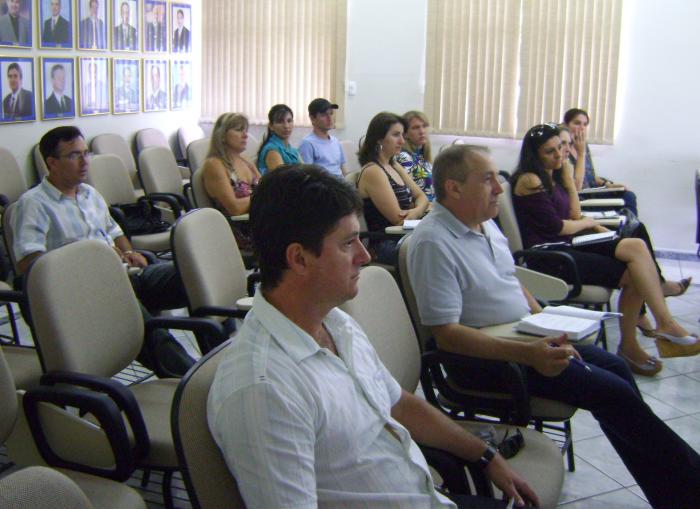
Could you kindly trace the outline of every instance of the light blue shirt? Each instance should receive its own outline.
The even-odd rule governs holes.
[[[506,239],[492,220],[481,224],[483,232],[472,230],[456,218],[447,208],[436,202],[432,211],[420,223],[411,237],[408,255],[409,277],[416,297],[422,324],[429,327],[456,323],[477,328],[516,321],[529,314],[529,307],[519,282],[515,275],[515,265]]]
[[[339,177],[343,177],[341,167],[346,162],[343,150],[337,138],[331,136],[325,139],[319,137],[313,132],[306,136],[303,140],[299,147],[299,151],[305,163],[319,165],[331,173]]]
[[[116,238],[124,235],[122,230],[110,215],[108,207],[103,197],[92,187],[86,184],[80,184],[76,198],[72,198],[65,195],[44,178],[40,184],[24,193],[17,202],[12,215],[12,226],[14,233],[14,242],[13,249],[17,262],[33,252],[47,252],[73,241],[88,239],[101,239],[113,247]]]

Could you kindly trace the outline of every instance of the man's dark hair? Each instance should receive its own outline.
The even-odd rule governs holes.
[[[81,131],[75,126],[61,126],[53,129],[44,134],[39,143],[39,150],[45,162],[46,162],[48,157],[58,157],[58,147],[61,142],[70,142],[79,137],[85,138],[84,137]]]
[[[252,195],[250,209],[251,232],[256,255],[261,272],[261,282],[264,289],[274,289],[280,282],[287,267],[286,250],[291,243],[298,243],[315,254],[320,256],[324,239],[343,217],[362,212],[362,202],[353,187],[343,180],[332,175],[318,165],[285,165],[264,175]]]
[[[15,70],[18,72],[20,80],[21,79],[23,78],[21,66],[18,63],[14,62],[10,63],[7,69],[7,74],[8,78],[9,76],[10,71]]]
[[[50,76],[53,80],[55,72],[59,70],[65,70],[64,66],[61,64],[54,64],[51,68],[50,72]]]

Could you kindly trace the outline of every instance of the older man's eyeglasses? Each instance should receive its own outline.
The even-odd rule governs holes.
[[[88,151],[74,151],[67,154],[61,155],[57,158],[62,158],[67,159],[74,162],[80,159],[89,160],[95,153]]]

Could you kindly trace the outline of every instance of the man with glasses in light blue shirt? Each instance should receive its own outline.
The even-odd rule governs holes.
[[[120,227],[110,215],[108,206],[103,197],[92,187],[85,183],[91,156],[81,131],[73,126],[63,126],[51,130],[42,137],[39,148],[48,168],[48,174],[41,183],[21,196],[12,215],[12,226],[14,234],[13,248],[19,274],[24,274],[36,258],[49,251],[75,241],[89,239],[102,240],[112,247],[125,264],[139,270],[131,271],[130,278],[134,291],[148,313],[156,314],[165,309],[175,309],[187,306],[187,298],[180,278],[172,262],[150,264],[142,254],[135,251]],[[163,342],[170,344],[162,354],[171,358],[177,356],[186,364],[193,363],[192,359],[182,357],[174,339],[169,338]],[[190,366],[172,366],[171,372],[183,372]],[[86,281],[87,288],[91,281]]]

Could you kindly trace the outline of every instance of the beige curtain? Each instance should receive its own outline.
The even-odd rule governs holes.
[[[512,137],[515,133],[517,91],[518,47],[520,36],[520,11],[521,0],[428,0],[428,10],[425,112],[431,120],[434,132],[488,136]]]
[[[520,55],[521,61],[520,97],[518,111],[518,130],[520,135],[534,124],[551,121],[562,121],[563,113],[569,108],[578,107],[588,111],[591,118],[589,141],[596,143],[609,143],[613,142],[622,10],[622,0],[525,0],[523,11],[523,35]]]
[[[203,120],[214,120],[221,112],[234,111],[245,113],[252,123],[267,123],[267,112],[275,103],[286,103],[295,113],[295,124],[310,125],[307,112],[307,104],[316,97],[324,97],[341,104],[337,120],[341,126],[343,113],[346,40],[346,0],[206,0],[203,4],[202,115]]]

